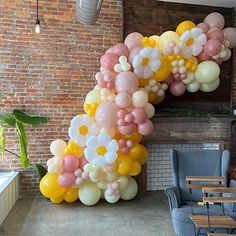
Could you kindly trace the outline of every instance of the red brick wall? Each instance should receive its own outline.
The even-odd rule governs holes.
[[[7,99],[0,98],[1,112],[9,111],[13,108],[18,108],[28,112],[40,114],[50,117],[50,121],[47,125],[27,128],[29,147],[28,147],[30,159],[34,163],[40,162],[45,163],[51,156],[49,149],[50,142],[58,137],[67,141],[67,131],[71,118],[82,111],[83,102],[87,92],[91,90],[94,84],[94,75],[99,68],[99,60],[105,49],[122,40],[122,5],[121,0],[105,0],[101,12],[99,19],[94,26],[82,25],[75,19],[75,0],[39,0],[39,11],[42,29],[40,35],[34,34],[34,27],[36,14],[36,1],[6,0],[0,2],[0,92],[14,92],[14,96]],[[38,193],[38,183],[36,177],[30,170],[21,174],[21,195],[29,195]],[[12,155],[6,155],[6,162],[0,162],[0,169],[20,169],[19,160]],[[18,153],[18,142],[14,130],[9,129],[7,136],[7,148]]]

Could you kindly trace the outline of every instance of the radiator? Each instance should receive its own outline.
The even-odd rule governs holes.
[[[18,199],[19,195],[19,173],[17,172],[0,172],[0,225],[2,224],[4,220],[15,204]]]

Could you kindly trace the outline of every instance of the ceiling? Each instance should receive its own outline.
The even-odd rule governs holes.
[[[165,0],[166,2],[170,2],[187,3],[192,4],[207,5],[211,6],[228,7],[235,7],[236,9],[236,0]]]

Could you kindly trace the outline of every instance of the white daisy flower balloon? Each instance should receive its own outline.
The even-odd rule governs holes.
[[[99,133],[100,129],[98,125],[96,123],[94,118],[89,117],[86,115],[78,115],[73,118],[71,122],[71,126],[69,128],[69,135],[70,139],[73,139],[78,146],[84,147],[86,144],[86,142],[91,136],[96,135]]]
[[[181,35],[180,40],[180,46],[182,50],[182,52],[185,58],[190,58],[190,57],[199,55],[203,49],[203,45],[206,43],[207,39],[206,35],[203,32],[200,28],[195,27],[195,28],[186,31]]]
[[[153,73],[157,71],[160,68],[161,64],[160,58],[160,54],[159,50],[154,48],[148,47],[146,47],[141,50],[139,54],[135,56],[133,62],[134,72],[139,78],[148,79],[152,77]]]
[[[96,167],[100,168],[113,163],[117,158],[119,147],[118,143],[115,139],[111,139],[107,134],[101,134],[99,135],[90,137],[86,143],[86,147],[84,151],[84,155],[86,159]]]

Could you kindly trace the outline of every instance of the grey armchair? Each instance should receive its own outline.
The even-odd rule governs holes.
[[[171,150],[171,157],[173,169],[173,174],[174,186],[166,189],[165,192],[168,198],[169,202],[174,229],[177,236],[194,236],[195,234],[194,227],[190,217],[193,209],[193,214],[200,214],[207,215],[206,207],[202,206],[198,206],[197,202],[201,202],[203,196],[200,189],[196,189],[192,191],[192,199],[186,186],[186,176],[223,176],[225,180],[224,185],[226,185],[227,181],[227,175],[229,164],[230,158],[230,154],[228,150],[221,151],[213,150],[203,150],[181,149],[176,150]],[[210,214],[218,215],[222,215],[222,207],[218,205],[211,205],[210,208]],[[236,212],[231,212],[225,209],[225,213],[232,216],[236,216]],[[220,229],[215,232],[225,232],[224,230]]]

